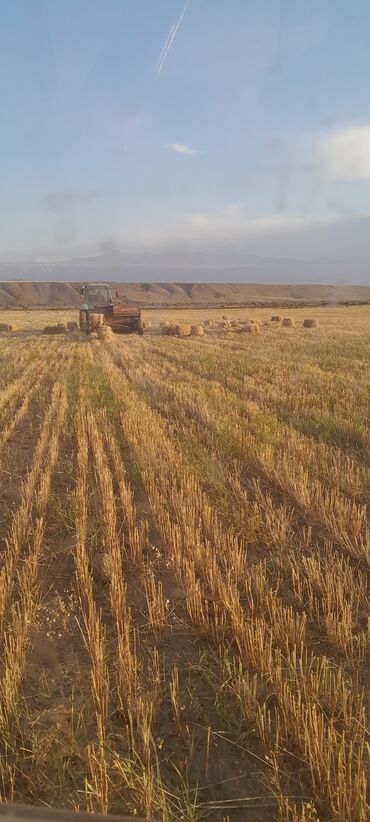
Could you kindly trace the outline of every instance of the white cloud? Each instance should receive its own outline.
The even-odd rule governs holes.
[[[184,144],[172,143],[173,144],[169,144],[165,147],[177,153],[190,156],[199,153],[197,149],[190,148],[190,147]]]
[[[125,235],[117,225],[117,234],[120,244],[126,247],[130,244],[138,248],[159,249],[165,247],[200,249],[243,248],[255,254],[263,254],[270,253],[299,255],[301,252],[308,256],[329,253],[346,234],[345,226],[350,222],[341,215],[336,214],[319,216],[313,215],[297,216],[293,215],[271,214],[260,216],[251,216],[245,213],[241,203],[229,203],[218,209],[206,212],[193,212],[165,215],[148,221],[146,225],[135,223],[126,226]],[[326,241],[327,236],[331,238],[329,245]]]
[[[318,157],[322,175],[330,181],[349,181],[370,179],[370,126],[364,125],[353,125],[335,131],[330,134],[320,137],[318,143]]]
[[[290,281],[294,281],[294,259],[309,260],[319,257],[317,273],[318,281],[332,272],[333,281],[339,282],[342,275],[340,267],[330,267],[330,259],[338,261],[352,258],[358,260],[353,271],[354,282],[360,276],[363,284],[369,284],[369,268],[365,258],[370,258],[370,212],[357,215],[343,213],[295,215],[271,213],[257,216],[248,214],[241,203],[230,203],[208,211],[171,212],[166,214],[157,213],[155,209],[143,219],[132,214],[129,221],[126,216],[116,214],[116,221],[109,221],[109,233],[99,235],[103,241],[97,249],[98,228],[95,235],[76,236],[75,241],[69,236],[63,244],[63,256],[58,249],[58,257],[65,259],[78,256],[87,256],[117,247],[129,251],[168,251],[201,252],[224,255],[225,274],[223,279],[228,280],[227,269],[229,255],[248,254],[257,282],[260,278],[258,264],[258,257],[292,258],[292,275]],[[34,247],[20,256],[18,252],[0,251],[0,259],[56,259],[56,249],[45,245],[45,236],[35,230],[33,235]],[[24,241],[24,236],[14,238],[13,242],[20,248]],[[284,267],[277,276],[277,281],[283,282],[285,274]],[[347,282],[352,269],[347,267]],[[114,241],[107,242],[107,237],[114,237]],[[256,257],[255,267],[251,255]],[[244,265],[242,260],[234,265]]]

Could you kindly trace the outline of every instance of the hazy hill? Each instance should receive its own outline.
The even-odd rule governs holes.
[[[136,301],[144,305],[207,305],[259,303],[315,303],[323,301],[333,303],[359,301],[370,301],[370,286],[341,286],[306,284],[298,285],[285,285],[250,283],[126,283],[112,282],[113,289],[117,289],[122,298],[131,301]],[[81,300],[78,282],[55,282],[7,280],[0,283],[0,307],[16,307],[23,306],[34,307],[45,306],[49,307],[78,306]]]
[[[370,259],[359,257],[342,259],[320,258],[309,260],[294,258],[262,257],[232,250],[225,252],[193,252],[167,251],[127,253],[115,249],[99,255],[60,261],[49,260],[22,262],[0,262],[0,281],[20,280],[69,283],[84,280],[104,280],[131,283],[199,283],[216,284],[231,283],[250,284],[257,283],[272,284],[281,283],[302,285],[320,283],[331,285],[370,285]]]

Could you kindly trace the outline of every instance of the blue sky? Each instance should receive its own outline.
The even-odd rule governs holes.
[[[173,248],[239,248],[256,253],[304,256],[370,254],[369,206],[370,188],[370,4],[363,0],[189,0],[184,11],[185,0],[2,0],[0,13],[1,175],[0,200],[0,258],[31,253],[59,257],[75,253],[90,253],[116,246],[127,250]],[[184,13],[160,72],[156,68],[168,33]]]

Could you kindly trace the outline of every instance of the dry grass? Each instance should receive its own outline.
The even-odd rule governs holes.
[[[317,335],[307,335],[303,324],[308,308],[292,311],[292,334],[271,321],[268,309],[231,310],[225,321],[220,311],[158,312],[152,319],[153,333],[113,338],[110,346],[100,345],[95,338],[47,337],[26,332],[0,339],[0,494],[2,499],[0,617],[2,631],[0,677],[0,800],[74,807],[81,810],[135,814],[162,820],[260,820],[365,822],[368,815],[366,780],[368,766],[367,701],[370,542],[366,513],[369,441],[367,397],[368,308],[322,310]],[[205,328],[204,338],[188,342],[154,333],[159,322]],[[260,332],[238,333],[244,323]]]

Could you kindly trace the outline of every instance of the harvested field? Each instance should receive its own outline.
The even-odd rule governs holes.
[[[0,800],[142,816],[162,821],[269,822],[366,822],[369,587],[370,546],[366,507],[369,483],[368,381],[370,307],[315,309],[320,325],[311,335],[303,326],[310,309],[287,311],[296,322],[289,332],[271,319],[271,309],[231,309],[228,334],[220,326],[223,311],[146,311],[144,319],[152,324],[145,335],[113,335],[107,346],[95,336],[43,335],[43,327],[76,321],[75,312],[17,312],[16,332],[0,337],[0,576]],[[160,322],[204,328],[204,335],[179,338],[160,334]],[[258,323],[260,333],[239,334],[233,320]],[[3,312],[4,323],[12,324],[12,312]]]

